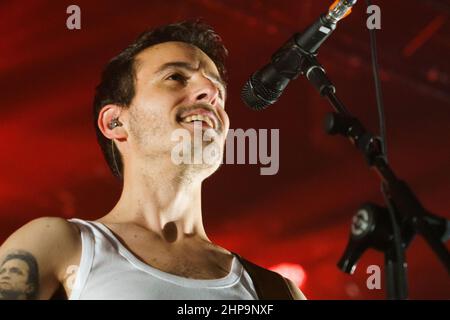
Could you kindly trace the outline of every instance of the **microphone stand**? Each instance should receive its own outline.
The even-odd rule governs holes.
[[[321,96],[325,97],[333,107],[335,112],[327,114],[325,121],[325,128],[328,134],[334,135],[338,134],[349,138],[352,143],[363,155],[369,166],[374,169],[380,178],[386,195],[385,199],[389,211],[383,209],[369,211],[370,215],[361,211],[354,217],[350,239],[346,249],[338,264],[341,270],[348,273],[353,273],[358,260],[367,248],[371,247],[384,252],[385,257],[387,292],[389,299],[407,299],[407,284],[405,254],[406,249],[416,233],[421,235],[440,260],[450,274],[450,254],[439,235],[443,233],[442,226],[446,226],[446,219],[437,216],[427,211],[407,184],[396,176],[393,170],[388,164],[383,154],[380,139],[366,130],[359,120],[350,113],[336,95],[336,88],[328,78],[324,69],[316,59],[316,55],[305,51],[298,46],[290,52],[295,52],[300,63],[300,70],[319,92]],[[390,210],[392,219],[388,219]]]

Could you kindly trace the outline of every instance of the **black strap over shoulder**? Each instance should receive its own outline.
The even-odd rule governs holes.
[[[262,300],[293,300],[293,297],[289,288],[285,280],[282,276],[275,272],[268,270],[257,265],[247,260],[235,253],[232,253],[237,257],[248,273],[253,281],[254,286],[259,299]]]

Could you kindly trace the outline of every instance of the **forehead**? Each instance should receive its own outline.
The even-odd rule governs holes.
[[[148,48],[139,53],[135,58],[138,66],[137,71],[137,75],[146,75],[154,73],[164,64],[176,61],[189,63],[197,67],[199,66],[213,74],[218,75],[218,69],[212,60],[201,50],[199,48],[187,43],[173,41],[158,44]]]
[[[24,268],[24,267],[28,268],[28,264],[20,259],[16,258],[6,261],[1,267],[2,268],[6,268],[15,267]]]

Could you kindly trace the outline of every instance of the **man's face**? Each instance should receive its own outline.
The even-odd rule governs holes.
[[[28,292],[30,288],[28,283],[29,273],[29,267],[27,263],[19,259],[12,259],[5,262],[0,268],[0,292],[6,292],[11,293],[24,294]]]
[[[206,54],[196,47],[182,42],[167,42],[150,47],[136,56],[136,71],[135,96],[129,109],[125,110],[129,119],[129,134],[128,139],[130,154],[130,158],[138,158],[145,161],[151,159],[170,160],[172,150],[178,142],[173,141],[172,135],[176,130],[184,129],[193,136],[194,126],[213,133],[211,141],[203,143],[203,147],[210,143],[216,143],[222,156],[225,141],[229,126],[229,119],[224,109],[225,89],[220,79],[218,71],[214,63]],[[221,156],[215,164],[201,167],[208,175],[215,171],[220,164]]]

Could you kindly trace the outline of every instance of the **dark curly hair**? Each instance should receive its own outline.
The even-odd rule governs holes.
[[[104,136],[97,125],[98,117],[101,109],[106,105],[111,104],[115,104],[125,108],[129,106],[135,94],[135,83],[136,75],[135,56],[145,49],[154,45],[166,42],[175,41],[184,42],[197,47],[207,54],[215,64],[219,72],[221,78],[226,81],[225,59],[228,53],[220,38],[214,30],[208,25],[201,21],[198,20],[194,21],[186,21],[162,26],[142,33],[134,42],[112,59],[111,59],[102,72],[101,80],[96,90],[93,106],[94,120],[94,124],[98,141],[108,165],[115,177],[123,179],[123,164],[122,157],[117,147],[113,141]]]

